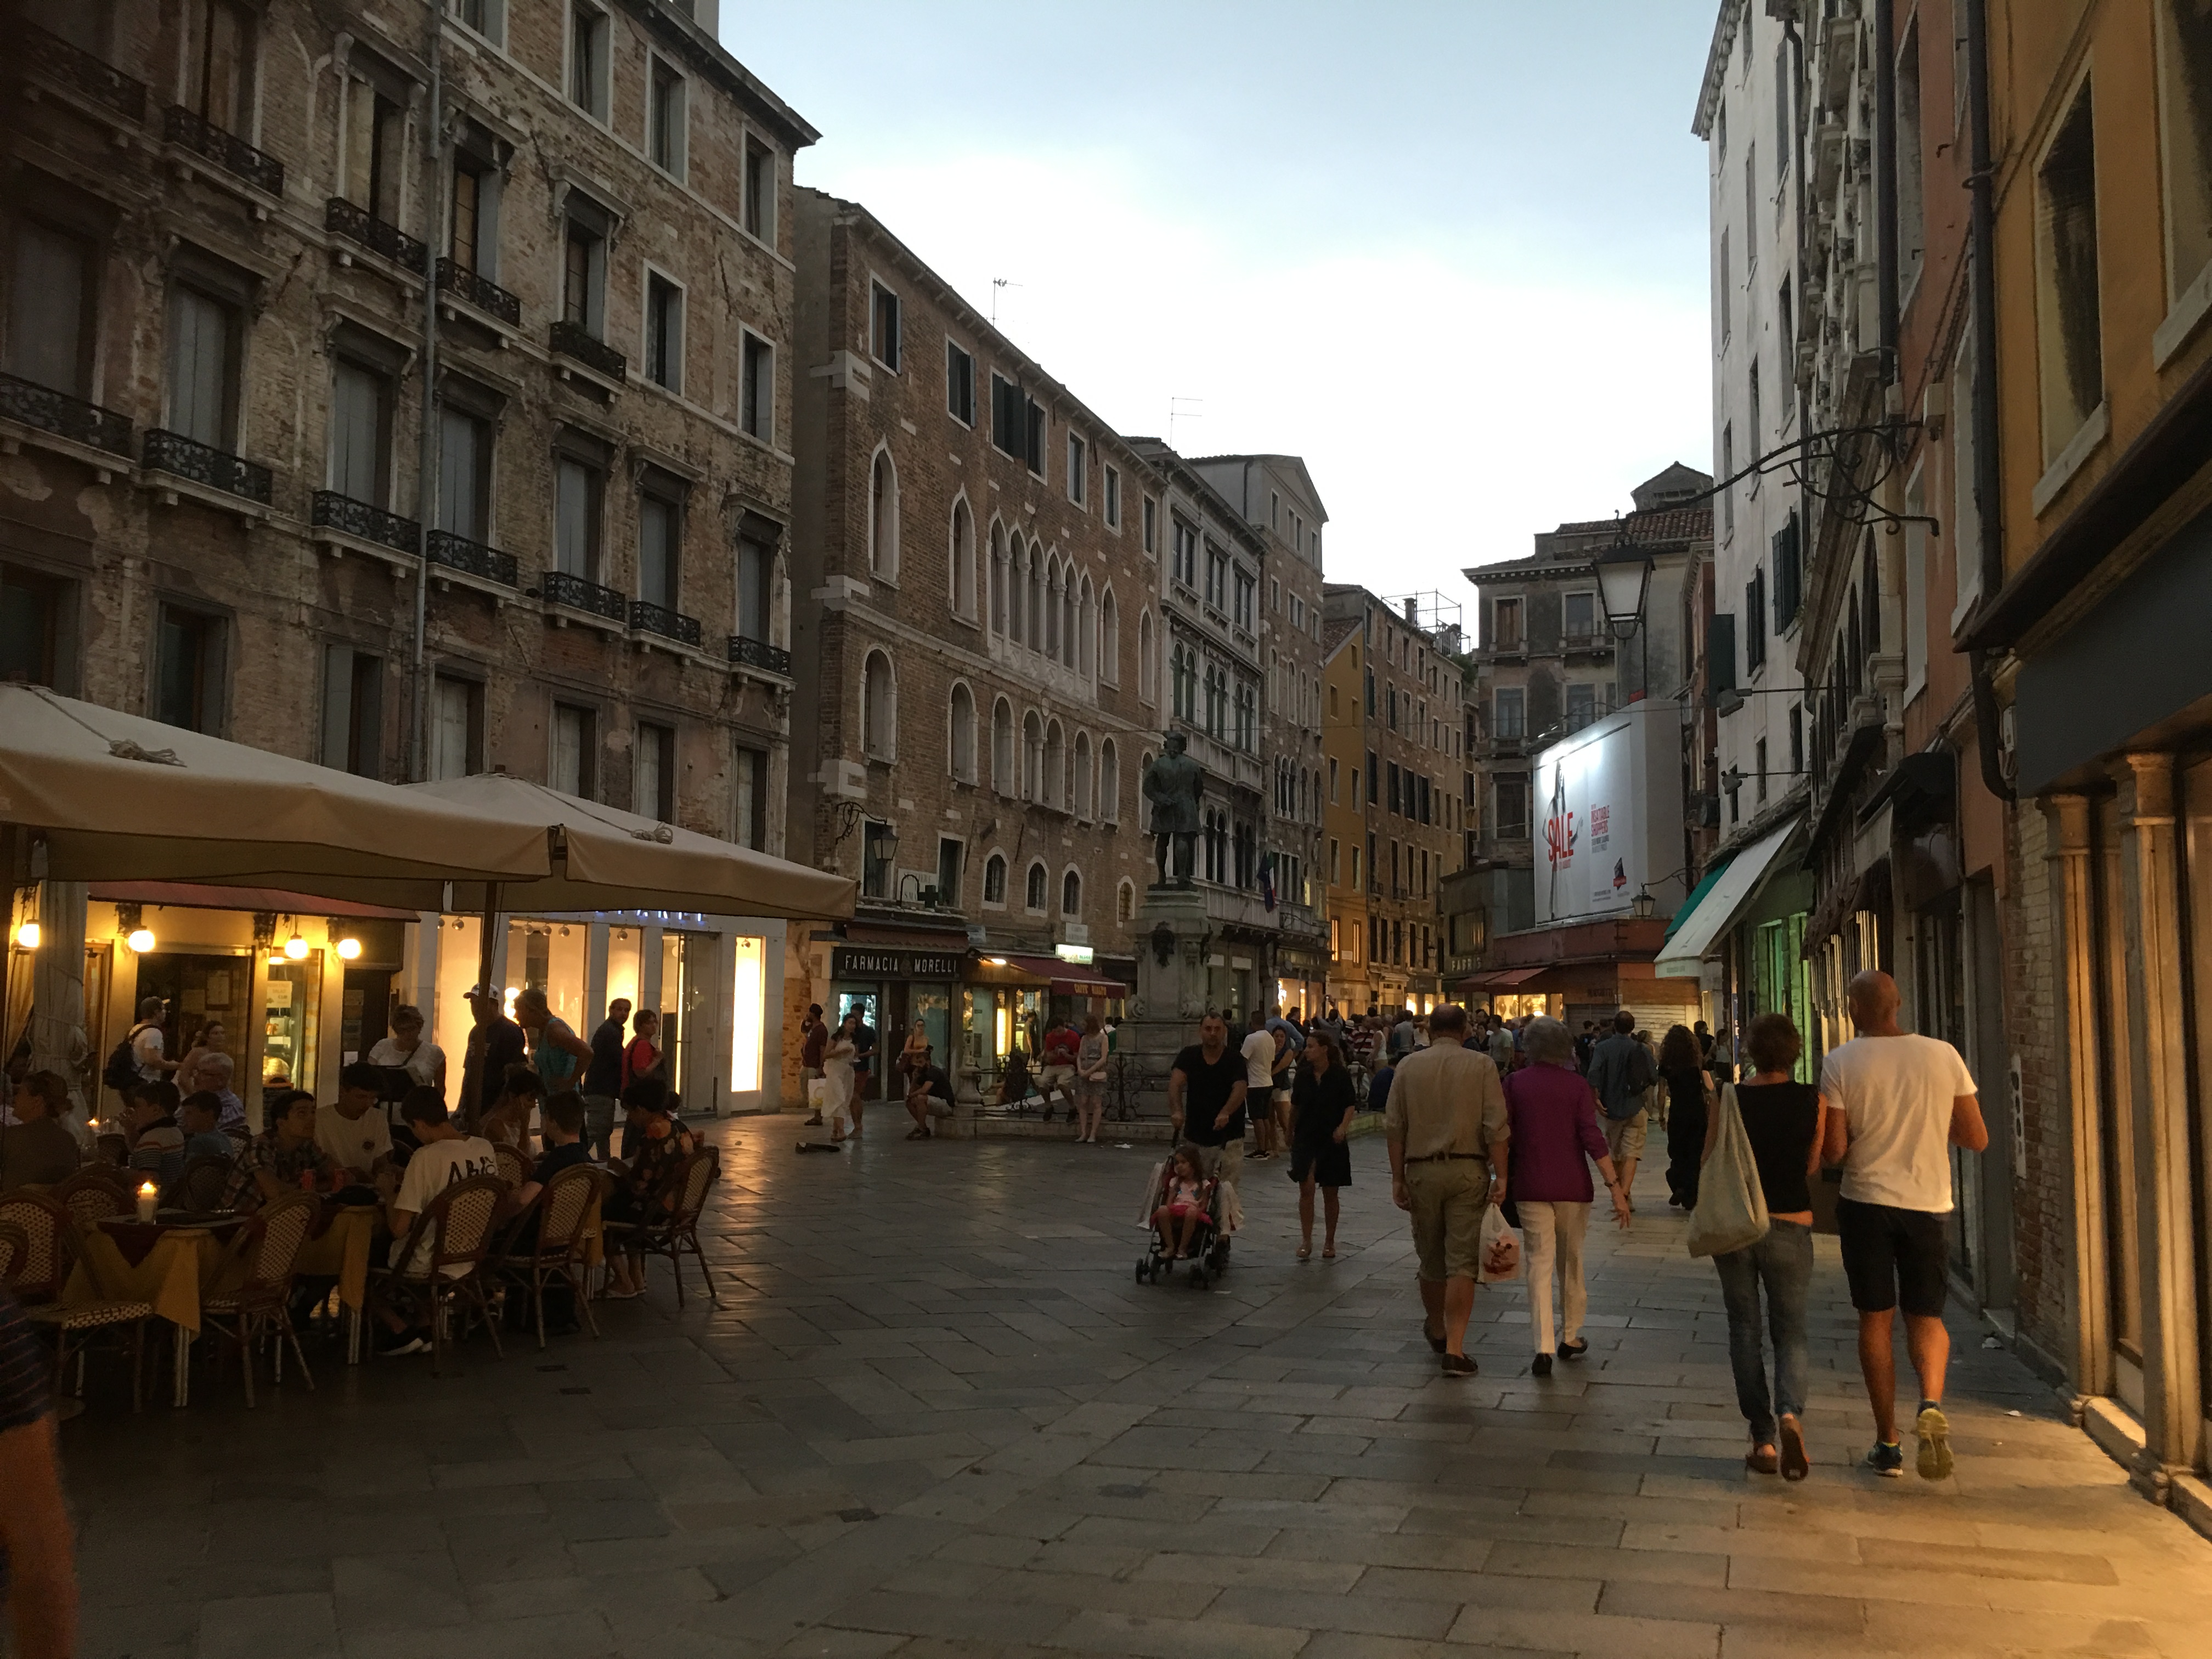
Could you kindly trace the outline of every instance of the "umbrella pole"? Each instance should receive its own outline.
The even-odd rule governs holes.
[[[495,928],[499,917],[500,883],[488,882],[485,886],[480,944],[478,982],[496,995],[500,994],[494,981]]]

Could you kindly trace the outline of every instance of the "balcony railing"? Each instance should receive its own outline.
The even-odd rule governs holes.
[[[133,422],[123,415],[13,375],[0,374],[0,416],[128,459],[130,453]]]
[[[270,195],[282,196],[285,170],[280,161],[181,106],[173,105],[164,113],[165,138],[222,167]]]
[[[628,603],[621,592],[568,573],[550,569],[544,574],[539,591],[545,600],[605,617],[621,624],[628,620]]]
[[[334,529],[357,538],[411,554],[421,545],[420,524],[371,504],[329,490],[316,491],[312,499],[311,522],[315,526]]]
[[[518,296],[471,270],[459,266],[451,258],[441,257],[436,264],[437,287],[459,297],[474,307],[511,325],[520,325],[520,301]]]
[[[511,587],[519,586],[519,568],[514,556],[448,532],[432,531],[428,539],[428,553],[431,562]]]
[[[549,336],[551,351],[570,358],[611,379],[622,380],[626,376],[627,357],[590,334],[582,325],[564,319],[553,321]]]
[[[761,669],[788,678],[791,672],[791,656],[788,651],[761,641],[733,634],[728,640],[728,659],[732,663]]]
[[[148,88],[64,40],[31,23],[19,23],[21,43],[32,69],[133,121],[143,120]]]
[[[629,607],[629,623],[634,630],[651,633],[695,647],[701,644],[702,627],[698,618],[684,615],[668,607],[641,600],[632,600]]]
[[[342,236],[419,275],[428,270],[428,250],[424,243],[341,197],[327,199],[325,227],[327,233]]]
[[[270,470],[166,429],[154,428],[144,433],[143,462],[147,470],[166,472],[266,506],[272,501],[272,476]]]

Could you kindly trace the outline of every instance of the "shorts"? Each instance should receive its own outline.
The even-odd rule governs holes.
[[[1647,1139],[1647,1112],[1640,1109],[1628,1118],[1617,1119],[1601,1114],[1600,1121],[1603,1127],[1611,1158],[1617,1166],[1625,1160],[1641,1158]]]
[[[1272,1102],[1278,1109],[1290,1105],[1293,1093],[1288,1085],[1273,1088],[1272,1091]]]
[[[1073,1083],[1076,1073],[1074,1066],[1060,1065],[1048,1065],[1040,1068],[1036,1075],[1039,1088],[1047,1092],[1068,1090]]]
[[[1200,1170],[1203,1176],[1218,1180],[1232,1187],[1239,1186],[1244,1152],[1243,1141],[1240,1138],[1222,1146],[1199,1146]]]
[[[1480,1232],[1490,1189],[1488,1166],[1483,1158],[1471,1158],[1407,1163],[1405,1171],[1419,1279],[1429,1281],[1478,1277]]]
[[[1948,1297],[1945,1212],[1917,1211],[1838,1198],[1836,1216],[1842,1256],[1853,1307],[1862,1313],[1885,1313],[1899,1307],[1910,1317],[1934,1317],[1942,1316]]]

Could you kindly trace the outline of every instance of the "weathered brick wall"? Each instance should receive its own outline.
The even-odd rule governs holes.
[[[2024,802],[2008,815],[2010,887],[2002,897],[2007,1031],[2021,1070],[2021,1122],[2027,1176],[2014,1189],[2018,1333],[2023,1351],[2053,1380],[2070,1366],[2074,1344],[2074,1277],[2071,1109],[2063,975],[2064,951],[2087,944],[2065,939],[2055,829],[2037,805]]]

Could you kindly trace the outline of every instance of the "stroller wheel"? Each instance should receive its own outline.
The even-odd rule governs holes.
[[[1140,1284],[1146,1281],[1147,1275],[1147,1261],[1139,1258],[1135,1266],[1135,1280]]]

